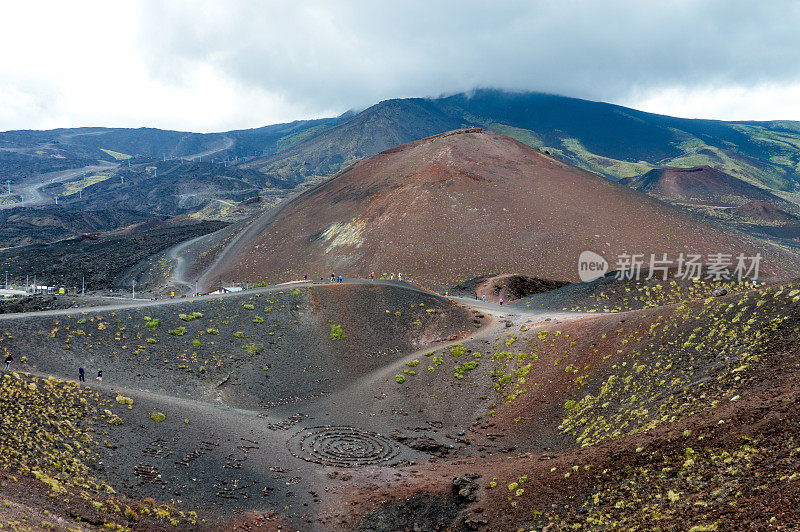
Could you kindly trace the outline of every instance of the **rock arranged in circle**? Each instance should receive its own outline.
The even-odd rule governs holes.
[[[345,467],[355,467],[365,465],[390,464],[401,451],[398,445],[377,433],[346,426],[320,426],[305,429],[293,435],[286,444],[294,457],[328,466]]]

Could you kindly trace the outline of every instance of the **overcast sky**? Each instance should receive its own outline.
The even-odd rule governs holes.
[[[361,109],[386,98],[437,95],[484,87],[542,91],[622,104],[644,110],[678,116],[729,119],[800,119],[800,2],[787,0],[597,1],[420,1],[336,0],[271,2],[266,0],[170,1],[42,1],[3,2],[0,34],[0,129],[34,129],[94,125],[216,131],[339,114],[351,108]]]

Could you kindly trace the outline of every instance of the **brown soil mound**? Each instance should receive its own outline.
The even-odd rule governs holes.
[[[314,279],[332,273],[364,277],[369,273],[402,272],[405,278],[442,289],[493,271],[513,270],[523,275],[577,281],[577,258],[586,248],[602,252],[612,263],[620,253],[723,253],[754,252],[758,246],[611,181],[557,160],[505,136],[475,128],[441,134],[394,148],[357,163],[328,181],[252,222],[246,237],[227,250],[202,284],[211,286],[219,279],[278,282],[301,278],[305,273]],[[797,266],[770,250],[760,249],[772,269]]]
[[[497,302],[501,299],[505,302],[512,302],[533,295],[559,288],[569,283],[526,276],[510,274],[483,276],[464,282],[449,290],[450,295],[481,298],[485,296],[487,301]]]

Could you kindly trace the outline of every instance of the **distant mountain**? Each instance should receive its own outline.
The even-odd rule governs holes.
[[[445,112],[431,100],[416,98],[382,102],[334,126],[307,130],[304,138],[273,154],[244,163],[243,167],[256,169],[274,178],[297,183],[309,178],[331,175],[363,158],[369,157],[389,148],[428,136],[463,127],[464,121]]]
[[[386,100],[359,112],[349,112],[335,118],[300,121],[245,130],[204,134],[146,129],[79,128],[44,131],[11,131],[0,134],[0,179],[18,180],[33,173],[84,166],[100,160],[111,161],[131,156],[142,158],[199,157],[229,159],[291,185],[313,178],[330,176],[358,160],[403,143],[457,128],[477,126],[499,132],[575,165],[613,179],[639,176],[654,168],[709,166],[739,179],[780,191],[800,191],[800,122],[782,121],[760,122],[735,122],[676,118],[639,111],[616,105],[538,93],[481,90],[437,98],[417,98]]]
[[[213,273],[202,280],[210,287],[219,279],[230,279],[274,282],[336,274],[364,277],[372,270],[379,274],[397,271],[430,287],[445,288],[491,272],[507,272],[566,281],[577,280],[577,256],[587,248],[603,254],[613,266],[620,253],[677,253],[761,252],[774,270],[798,268],[791,258],[736,234],[728,233],[697,218],[609,180],[563,162],[508,137],[476,128],[449,132],[396,147],[359,162],[329,180],[254,220],[219,259]]]
[[[313,130],[307,130],[306,136],[289,150],[275,152],[244,164],[282,178],[296,180],[313,176],[327,176],[361,158],[376,154],[397,144],[458,127],[480,126],[510,136],[523,143],[540,149],[579,167],[616,179],[641,175],[654,168],[663,166],[690,167],[705,165],[724,171],[741,180],[779,190],[800,190],[800,122],[732,122],[685,119],[647,113],[616,105],[538,93],[480,90],[441,98],[386,100],[334,125],[324,124]]]

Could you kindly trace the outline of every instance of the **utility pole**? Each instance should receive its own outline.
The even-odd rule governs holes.
[[[36,278],[36,274],[34,274],[34,277],[33,292],[35,295],[37,288],[36,282],[37,284]]]
[[[12,181],[7,179],[5,182],[7,185],[8,193],[10,196],[11,192],[11,188],[10,186],[11,182]]]
[[[121,178],[121,184],[125,185],[124,184],[124,176],[120,176]]]
[[[8,289],[8,271],[5,271],[5,288]]]
[[[82,199],[82,189],[80,189],[79,192],[79,199]]]
[[[55,204],[58,205],[58,196],[56,196],[55,199]]]
[[[163,161],[166,161],[166,153],[163,153]]]
[[[130,162],[130,158],[127,159],[127,165],[129,169],[131,165]]]
[[[83,181],[85,184],[86,180],[86,172],[83,172]]]
[[[135,280],[136,279],[132,280],[132,299],[135,299]]]
[[[82,287],[81,296],[83,297],[85,294],[85,276],[82,276]]]
[[[29,275],[26,275],[26,293],[30,292],[29,291]]]
[[[197,296],[199,295],[198,286],[198,280],[196,280],[195,285],[195,296]]]

